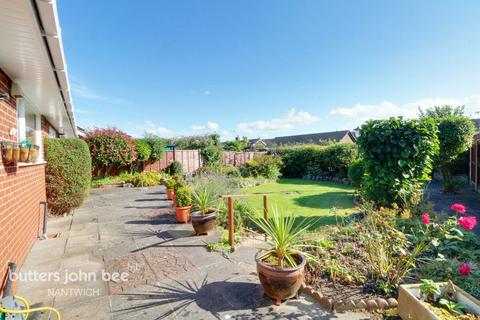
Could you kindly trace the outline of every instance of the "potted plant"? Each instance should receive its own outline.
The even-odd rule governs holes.
[[[5,162],[9,163],[13,162],[13,152],[14,144],[11,142],[2,142],[2,148],[3,158]]]
[[[174,187],[176,183],[176,180],[172,178],[168,178],[170,179],[166,179],[164,183],[165,184],[167,197],[169,200],[173,200],[174,191]]]
[[[16,143],[14,143],[13,146],[13,162],[15,163],[20,162],[20,145]]]
[[[476,299],[455,285],[451,282],[446,282],[436,283],[429,279],[423,279],[421,284],[417,284],[401,285],[399,290],[398,309],[398,313],[402,319],[436,320],[445,319],[476,319],[480,313],[480,302]]]
[[[218,205],[218,200],[213,192],[207,186],[203,186],[193,190],[192,194],[193,206],[195,210],[191,215],[191,222],[197,236],[200,235],[207,234],[214,229],[216,221],[216,209],[215,209]]]
[[[185,223],[189,221],[192,204],[191,194],[190,190],[186,187],[182,187],[177,189],[175,193],[176,201],[176,216],[177,222],[181,223]]]
[[[28,142],[23,142],[21,143],[20,144],[20,162],[28,162],[29,157],[30,145]]]
[[[173,204],[176,208],[177,204],[176,197],[176,192],[181,188],[187,187],[186,186],[186,182],[182,177],[178,176],[175,179],[176,182],[174,186],[173,187],[173,197],[172,202],[173,200]]]
[[[255,257],[259,279],[263,288],[263,294],[274,299],[278,306],[282,300],[289,299],[293,297],[297,297],[298,292],[304,279],[304,268],[308,258],[314,259],[311,255],[302,250],[305,248],[305,241],[304,236],[309,226],[305,223],[300,223],[292,216],[285,216],[274,208],[272,217],[266,221],[262,218],[253,218],[252,220],[259,229],[267,235],[265,242],[269,245],[267,248],[260,248]]]
[[[39,154],[39,151],[40,147],[36,145],[31,145],[30,149],[29,150],[28,162],[35,163],[37,162]]]

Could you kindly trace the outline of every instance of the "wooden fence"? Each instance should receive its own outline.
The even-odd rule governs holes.
[[[165,151],[162,159],[153,163],[147,162],[145,166],[145,171],[159,171],[164,169],[170,165],[174,161],[179,161],[183,166],[184,171],[187,173],[193,173],[203,166],[204,162],[198,150],[176,150],[174,151]]]
[[[236,167],[240,167],[244,165],[247,161],[252,160],[256,157],[267,154],[264,152],[242,152],[224,151],[223,154],[223,164],[228,164],[232,165]]]

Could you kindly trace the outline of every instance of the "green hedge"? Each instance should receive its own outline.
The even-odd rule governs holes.
[[[293,146],[281,147],[277,149],[277,153],[282,156],[283,163],[281,172],[284,177],[301,178],[313,172],[319,173],[315,175],[338,177],[343,178],[347,176],[349,166],[358,156],[357,146],[355,144],[339,143],[335,143],[327,146],[311,145]]]
[[[79,207],[83,202],[88,194],[91,181],[91,158],[89,148],[85,141],[78,139],[56,139],[46,138],[45,143],[46,177],[46,184],[47,200],[49,205],[50,213],[57,215],[65,214],[69,213],[72,209]]]

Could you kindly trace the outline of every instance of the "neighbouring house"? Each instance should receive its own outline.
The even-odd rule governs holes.
[[[249,150],[253,151],[261,149],[267,149],[273,146],[283,145],[306,144],[321,144],[322,142],[326,142],[331,141],[343,143],[356,143],[356,137],[355,133],[349,130],[344,130],[342,131],[338,131],[317,133],[297,135],[288,136],[276,137],[272,139],[257,139],[249,140]]]
[[[6,279],[8,262],[14,262],[20,268],[34,241],[42,236],[43,221],[46,197],[45,182],[45,163],[43,159],[43,141],[45,137],[75,137],[77,134],[63,50],[55,1],[27,0],[0,0],[0,140],[2,144],[2,161],[0,165],[0,294]],[[17,147],[16,143],[27,141],[39,146],[37,162],[7,162],[7,147]]]
[[[469,154],[469,183],[474,186],[475,190],[479,192],[480,178],[480,174],[479,170],[480,164],[479,158],[480,154],[480,119],[473,119],[477,129],[477,133],[473,138],[473,142],[472,147]]]

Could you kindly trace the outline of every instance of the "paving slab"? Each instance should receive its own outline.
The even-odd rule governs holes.
[[[59,309],[65,319],[196,319],[369,319],[369,315],[362,313],[335,314],[326,311],[308,297],[300,295],[299,300],[290,300],[277,307],[272,300],[261,296],[254,257],[259,241],[254,239],[245,239],[232,254],[208,253],[207,244],[219,240],[222,235],[217,231],[207,236],[195,236],[191,224],[177,224],[171,202],[166,200],[164,187],[147,188],[117,188],[93,190],[91,196],[82,207],[67,217],[49,219],[48,228],[61,233],[60,238],[36,242],[20,272],[57,272],[61,279],[57,281],[21,281],[18,285],[18,294],[25,296],[31,303],[41,302]],[[123,274],[126,278],[114,278]],[[65,279],[66,274],[74,278]]]

